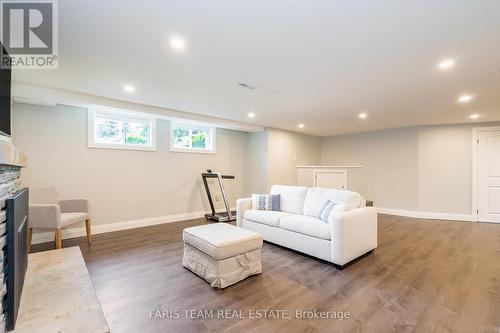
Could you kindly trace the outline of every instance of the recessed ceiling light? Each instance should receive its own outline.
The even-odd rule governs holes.
[[[302,128],[300,129],[304,128],[305,125],[301,123],[299,125],[298,123],[298,128]]]
[[[246,115],[250,118],[255,118],[255,113],[254,112],[250,112]]]
[[[358,117],[360,118],[358,119],[366,119],[368,115],[366,114],[368,113],[360,113]]]
[[[128,85],[124,85],[123,88],[123,90],[128,93],[132,93],[135,92],[135,87],[132,85],[126,84]]]
[[[185,49],[185,44],[186,46],[185,40],[179,37],[172,37],[170,40],[170,46],[175,50],[180,51],[184,49]]]
[[[475,96],[469,95],[462,95],[458,98],[457,102],[462,103],[467,103],[471,101],[474,97]]]
[[[455,60],[451,59],[445,59],[441,61],[438,66],[439,69],[444,71],[449,69],[453,67],[455,64]]]
[[[477,119],[481,116],[478,114],[472,114],[471,116],[470,114],[470,119]]]

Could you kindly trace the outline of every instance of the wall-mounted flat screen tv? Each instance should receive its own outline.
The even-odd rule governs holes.
[[[11,135],[11,68],[0,68],[0,135]],[[1,43],[0,44],[2,54],[2,58],[9,55]]]

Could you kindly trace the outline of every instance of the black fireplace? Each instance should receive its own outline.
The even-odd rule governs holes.
[[[9,331],[14,329],[21,297],[28,261],[28,252],[27,239],[28,223],[29,195],[28,188],[24,188],[13,194],[11,198],[6,201],[6,226],[7,244],[4,250],[6,253],[6,265],[4,268],[4,273],[7,290],[3,304],[6,326],[6,330]]]

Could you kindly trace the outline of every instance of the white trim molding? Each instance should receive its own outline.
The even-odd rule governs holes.
[[[168,223],[177,222],[194,219],[201,218],[210,211],[200,211],[196,212],[186,213],[140,219],[111,223],[96,225],[91,226],[93,235],[111,232],[138,228]],[[470,222],[476,222],[474,215],[463,214],[423,212],[383,208],[377,208],[378,213],[392,215],[422,219],[431,219]],[[86,231],[84,227],[77,228],[68,228],[62,230],[62,239],[68,239],[86,236]],[[32,244],[38,244],[48,242],[52,242],[54,238],[54,231],[49,231],[45,232],[33,233]],[[235,210],[234,206],[231,210]]]
[[[363,166],[311,166],[299,165],[301,166],[296,166],[296,168],[302,168],[311,169],[309,168],[316,169],[321,169],[328,168],[335,169],[342,168],[340,169],[353,168],[363,168]]]
[[[472,222],[476,223],[478,218],[473,214],[465,214],[449,213],[429,212],[425,212],[404,210],[385,208],[377,208],[379,214],[383,214],[414,218],[421,219],[427,219],[446,220],[451,221]]]
[[[207,213],[211,213],[211,211],[200,211],[196,212],[184,213],[162,216],[132,220],[96,225],[92,225],[92,233],[93,235],[117,231],[132,229],[156,225],[168,223],[177,222],[194,219],[201,218]],[[33,233],[32,244],[38,244],[48,242],[53,242],[54,238],[54,230],[35,233]],[[84,237],[86,235],[86,231],[85,227],[79,227],[75,228],[62,229],[62,238],[65,239],[80,237]],[[235,210],[237,208],[231,208],[231,210]]]
[[[96,106],[122,110],[128,110],[152,115],[157,119],[187,121],[209,124],[214,127],[230,129],[248,132],[259,132],[264,131],[264,127],[242,122],[223,119],[206,115],[197,114],[185,111],[168,108],[138,103],[98,96],[54,87],[38,85],[14,80],[12,86],[12,95],[15,101],[22,103],[46,106],[54,106],[58,104],[69,105],[86,108],[91,108]]]

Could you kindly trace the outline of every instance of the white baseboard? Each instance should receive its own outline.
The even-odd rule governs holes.
[[[424,219],[432,219],[445,220],[456,221],[473,222],[477,222],[477,219],[475,215],[469,214],[442,213],[432,212],[426,212],[403,210],[383,208],[377,208],[379,213],[384,214],[415,218]]]
[[[197,212],[185,213],[171,215],[140,219],[97,225],[92,226],[92,235],[110,232],[137,228],[167,223],[176,222],[193,219],[204,217],[205,213],[210,213],[210,211],[201,211]],[[86,235],[86,231],[85,227],[80,227],[76,228],[62,229],[62,238],[65,239],[78,237],[82,237]],[[54,241],[54,231],[50,231],[48,232],[34,233],[32,239],[32,244],[36,244]],[[235,208],[231,209],[235,211]]]
[[[182,221],[204,217],[210,211],[199,211],[197,212],[185,213],[163,216],[125,221],[98,225],[92,225],[92,235],[110,232],[137,228],[155,225]],[[413,218],[426,219],[433,219],[457,221],[477,222],[476,216],[467,214],[455,214],[413,211],[383,208],[377,208],[378,212],[382,214],[394,215]],[[86,231],[83,226],[78,228],[70,228],[62,230],[62,238],[67,239],[71,238],[82,237],[86,235]],[[32,244],[36,244],[54,241],[54,231],[33,234]]]

